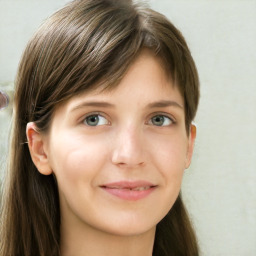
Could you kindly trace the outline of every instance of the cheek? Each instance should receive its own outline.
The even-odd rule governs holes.
[[[152,149],[148,152],[150,152],[150,159],[154,160],[156,165],[158,165],[163,174],[168,174],[178,172],[183,172],[185,168],[187,155],[188,140],[187,137],[181,134],[171,134],[169,135],[161,136],[157,136],[157,138],[151,138],[148,142],[147,148]]]
[[[56,138],[52,146],[51,156],[52,164],[52,168],[56,176],[58,181],[63,181],[71,183],[71,182],[75,183],[87,181],[88,182],[92,180],[94,175],[101,169],[101,165],[103,165],[106,157],[106,150],[104,150],[104,143],[98,141],[91,138],[87,138],[83,136],[74,136],[70,135],[60,135],[58,139]]]
[[[187,141],[186,137],[178,136],[171,136],[162,136],[154,139],[154,142],[149,145],[151,148],[150,155],[151,163],[157,170],[160,175],[160,186],[159,190],[161,191],[161,202],[158,202],[158,206],[164,216],[169,212],[176,200],[180,192],[183,175],[184,174],[187,150]]]

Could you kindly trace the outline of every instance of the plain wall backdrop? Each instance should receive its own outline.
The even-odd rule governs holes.
[[[197,232],[202,256],[256,256],[256,250],[256,84],[256,0],[188,0],[184,1],[172,0],[152,0],[148,2],[152,8],[163,13],[181,30],[187,41],[198,68],[201,85],[201,99],[198,114],[196,118],[198,133],[193,161],[191,166],[185,173],[182,191],[184,198]],[[27,42],[35,30],[44,19],[66,3],[66,0],[0,0],[0,90],[11,91],[20,57]],[[6,155],[11,113],[11,109],[0,110],[0,134],[1,144],[0,151],[1,171],[3,172]]]

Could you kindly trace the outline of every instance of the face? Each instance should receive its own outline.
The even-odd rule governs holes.
[[[44,166],[40,166],[40,160],[37,164],[39,171],[54,172],[58,183],[62,221],[71,225],[81,225],[116,235],[135,235],[155,229],[156,224],[164,217],[173,205],[179,193],[184,169],[189,166],[193,147],[194,135],[187,135],[185,127],[184,104],[183,99],[178,90],[172,83],[161,66],[161,62],[148,51],[143,51],[129,69],[117,88],[110,92],[90,92],[73,98],[58,108],[54,115],[49,133],[43,137]]]

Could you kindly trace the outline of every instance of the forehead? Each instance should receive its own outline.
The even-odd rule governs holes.
[[[138,105],[148,104],[155,101],[162,101],[175,100],[179,105],[183,106],[183,98],[178,90],[178,86],[174,84],[173,80],[170,74],[168,74],[161,59],[153,54],[150,50],[143,50],[135,60],[129,67],[123,77],[117,85],[104,87],[104,82],[98,86],[96,85],[93,89],[88,92],[83,92],[76,96],[71,97],[64,105],[69,109],[71,109],[77,104],[85,99],[91,101],[95,100],[100,101],[116,101],[114,102],[122,106],[125,102],[136,103]],[[105,81],[106,85],[109,81]]]

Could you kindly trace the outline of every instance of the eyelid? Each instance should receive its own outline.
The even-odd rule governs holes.
[[[149,115],[149,119],[153,117],[158,115],[167,117],[171,119],[172,120],[174,121],[172,122],[176,122],[176,118],[171,114],[166,112],[154,112]]]

